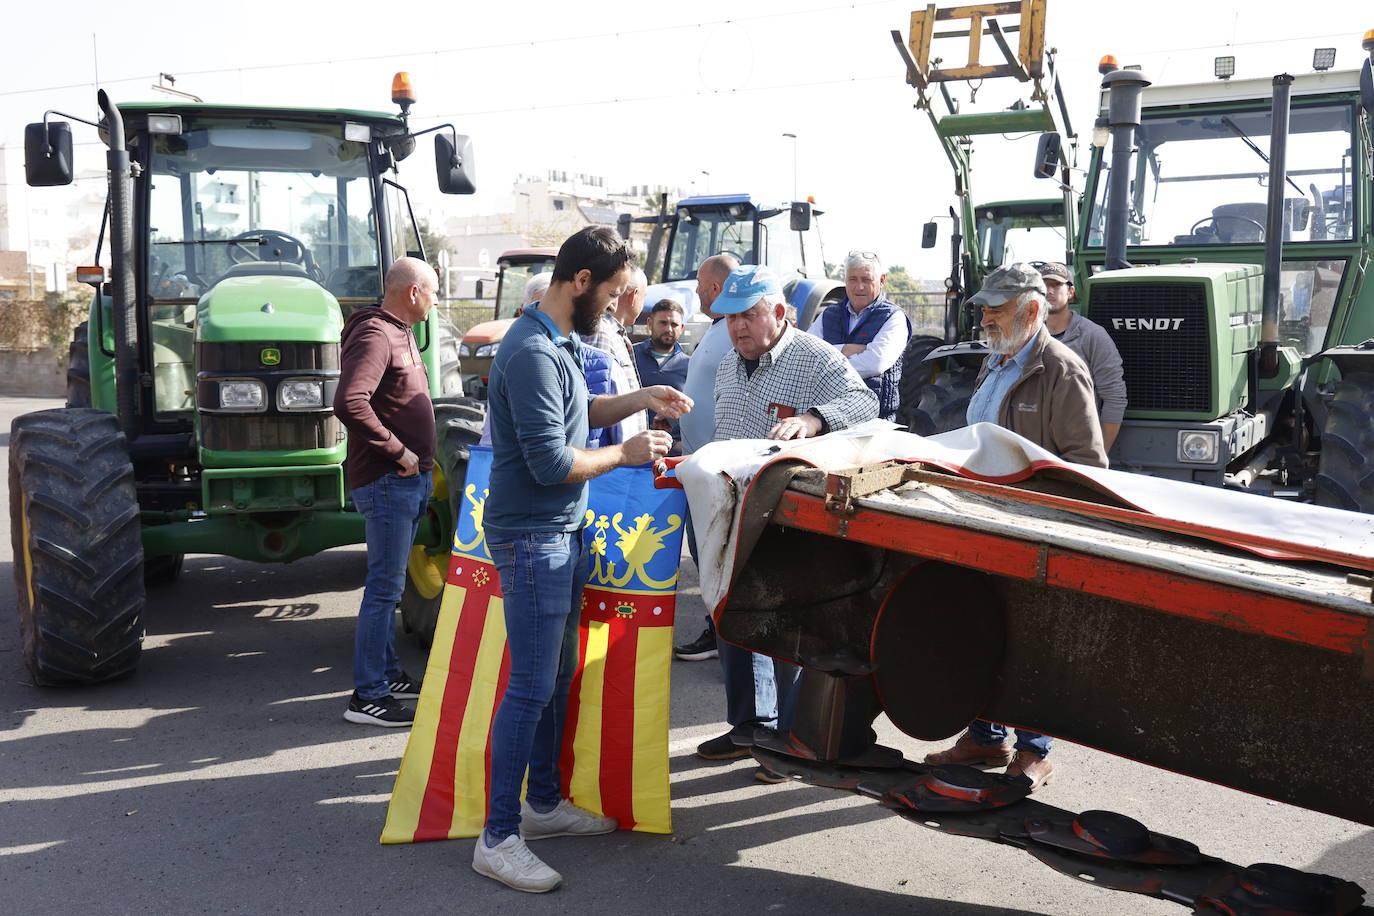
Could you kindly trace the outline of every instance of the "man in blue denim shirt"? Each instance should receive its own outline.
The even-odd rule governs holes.
[[[631,281],[632,255],[615,232],[605,227],[587,227],[565,241],[557,257],[550,287],[536,309],[527,310],[506,333],[490,371],[489,399],[493,460],[483,524],[487,545],[501,580],[510,660],[509,682],[492,724],[488,819],[474,846],[473,870],[518,890],[539,893],[556,889],[562,877],[527,849],[526,839],[607,833],[617,828],[616,821],[578,808],[562,797],[559,758],[570,683],[576,666],[580,599],[589,574],[580,530],[587,503],[586,481],[618,467],[648,463],[668,453],[672,436],[660,430],[645,430],[621,444],[586,450],[588,428],[612,425],[634,412],[649,409],[672,418],[691,408],[691,399],[663,385],[620,395],[589,396],[581,365],[581,345],[573,331],[588,333]],[[526,800],[519,801],[528,770]]]

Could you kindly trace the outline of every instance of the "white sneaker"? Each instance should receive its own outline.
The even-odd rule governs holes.
[[[561,884],[562,876],[543,862],[530,851],[520,835],[512,835],[494,847],[487,847],[484,834],[479,834],[475,844],[472,867],[478,873],[496,880],[516,890],[532,893],[543,893],[554,890]]]
[[[541,814],[532,809],[527,802],[522,801],[521,812],[521,835],[528,840],[567,836],[585,836],[606,834],[615,831],[618,825],[615,819],[599,815],[576,806],[566,799],[562,799],[551,812]]]

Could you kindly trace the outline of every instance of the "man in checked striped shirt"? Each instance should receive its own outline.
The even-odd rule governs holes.
[[[714,439],[797,439],[811,437],[862,423],[878,416],[878,399],[838,350],[819,338],[797,331],[786,318],[786,303],[778,278],[765,266],[745,266],[732,271],[710,310],[723,317],[734,349],[722,358],[715,376]],[[786,727],[785,703],[799,673],[797,668],[720,641],[720,656],[725,678],[728,732],[697,747],[699,757],[720,760],[749,756],[748,748],[736,745],[732,736],[750,734],[755,726]],[[764,782],[783,781],[760,766],[755,777]]]

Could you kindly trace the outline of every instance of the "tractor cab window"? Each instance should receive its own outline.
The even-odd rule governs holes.
[[[790,209],[784,209],[760,220],[761,245],[767,253],[766,262],[782,283],[808,276],[821,276],[824,270],[819,251],[813,240],[814,232],[799,233],[790,229]]]
[[[526,288],[530,280],[536,275],[552,271],[553,265],[552,260],[530,263],[502,263],[495,313],[496,319],[512,319],[524,305]]]
[[[712,207],[683,208],[679,212],[672,238],[664,281],[695,279],[698,265],[709,256],[722,253],[731,253],[743,264],[759,264],[754,247],[754,207],[746,202]]]
[[[342,139],[342,124],[303,125],[266,119],[191,120],[181,135],[154,135],[150,161],[147,237],[149,292],[156,299],[192,299],[227,277],[271,273],[310,278],[343,299],[377,300],[380,294],[379,258],[366,143]]]
[[[1268,165],[1272,116],[1267,106],[1244,110],[1144,117],[1130,181],[1127,245],[1174,246],[1263,244],[1268,210]],[[1345,241],[1352,239],[1356,216],[1352,196],[1352,138],[1353,108],[1348,105],[1294,105],[1291,112],[1286,161],[1288,178],[1283,191],[1283,236],[1286,243]],[[1088,245],[1102,246],[1109,168],[1105,154],[1097,176],[1094,204],[1088,224]]]
[[[981,208],[976,212],[976,229],[985,265],[989,270],[1010,263],[1039,261],[1064,262],[1067,247],[1061,200],[1003,205]]]

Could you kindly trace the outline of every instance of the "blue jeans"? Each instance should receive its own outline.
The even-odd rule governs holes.
[[[745,733],[758,724],[787,731],[791,722],[791,698],[801,669],[796,666],[748,651],[726,642],[718,635],[709,608],[706,617],[708,628],[715,636],[725,681],[727,720],[733,733]],[[690,555],[699,569],[698,551],[693,523],[689,511],[686,530]]]
[[[725,683],[727,718],[732,733],[744,733],[759,725],[776,728],[784,732],[790,729],[792,701],[800,671],[798,666],[729,644],[717,632],[717,642]]]
[[[561,800],[560,753],[570,685],[577,663],[581,595],[588,578],[588,564],[581,533],[547,532],[508,534],[487,528],[487,545],[500,577],[510,657],[508,685],[492,723],[489,810],[485,829],[494,844],[520,832],[520,788],[528,770],[526,798],[537,810],[549,810]]]
[[[969,725],[969,733],[977,744],[987,746],[1003,743],[1008,733],[1006,726],[977,718]],[[1050,750],[1052,739],[1045,735],[1022,729],[1016,729],[1015,749],[1033,752],[1042,758],[1047,756]]]
[[[420,520],[425,514],[431,490],[431,472],[425,471],[408,478],[392,472],[351,492],[355,506],[365,518],[368,568],[355,634],[353,669],[355,689],[361,699],[376,699],[389,695],[389,683],[403,674],[395,648],[394,614],[403,593],[407,563]]]

